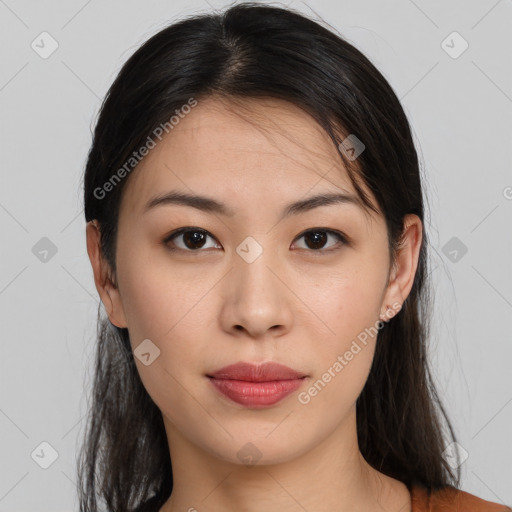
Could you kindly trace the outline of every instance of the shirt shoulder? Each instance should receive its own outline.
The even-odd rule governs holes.
[[[484,500],[474,495],[450,486],[443,488],[444,489],[429,492],[425,487],[418,485],[414,485],[411,489],[411,496],[412,512],[512,512],[512,508],[508,506],[489,501]]]

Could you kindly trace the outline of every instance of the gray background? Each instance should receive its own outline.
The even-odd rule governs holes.
[[[75,494],[75,457],[85,423],[86,402],[84,392],[90,385],[98,299],[86,250],[80,181],[100,102],[122,64],[142,42],[172,21],[191,13],[211,9],[206,1],[30,1],[0,0],[1,67],[0,72],[1,145],[0,182],[0,313],[2,332],[0,367],[0,512],[78,510]],[[430,355],[439,389],[468,458],[462,465],[463,489],[486,499],[512,504],[512,448],[510,437],[512,418],[511,336],[512,290],[512,218],[511,123],[512,103],[511,42],[512,1],[453,1],[316,0],[288,4],[311,16],[313,10],[367,55],[391,83],[407,112],[425,168],[426,187],[431,213],[427,227],[434,250],[432,254],[432,276],[437,293]],[[51,40],[41,32],[47,31],[59,46],[47,59],[36,53],[51,49]],[[450,34],[455,31],[470,45],[461,55],[463,41]],[[40,466],[50,463],[53,449],[59,456],[46,470]],[[228,3],[210,0],[210,5],[220,9]]]

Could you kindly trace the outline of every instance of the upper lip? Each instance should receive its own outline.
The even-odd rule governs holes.
[[[282,380],[291,380],[306,377],[307,375],[281,364],[273,362],[267,362],[259,364],[239,362],[227,366],[207,375],[216,379],[223,379],[238,380],[254,382],[262,382]]]

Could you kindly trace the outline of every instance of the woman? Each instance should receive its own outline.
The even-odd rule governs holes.
[[[427,236],[418,159],[404,111],[387,81],[360,52],[337,35],[293,11],[245,2],[218,14],[193,17],[171,25],[151,38],[127,61],[109,91],[98,119],[84,177],[87,244],[96,286],[109,318],[99,318],[97,364],[89,427],[79,467],[81,511],[96,511],[100,500],[112,511],[367,510],[405,511],[438,510],[511,510],[457,490],[461,469],[446,454],[454,450],[455,437],[432,382],[426,356],[428,325]],[[443,420],[451,436],[443,439]]]

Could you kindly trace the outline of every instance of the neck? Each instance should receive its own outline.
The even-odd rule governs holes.
[[[351,420],[334,432],[320,444],[289,461],[273,464],[245,466],[221,459],[201,449],[182,436],[164,416],[164,421],[172,455],[173,489],[171,496],[159,512],[198,511],[214,511],[233,512],[243,510],[247,512],[274,511],[284,512],[307,511],[372,512],[381,510],[387,512],[409,512],[411,508],[409,491],[403,483],[375,470],[365,460],[358,449],[355,418],[355,413]]]

